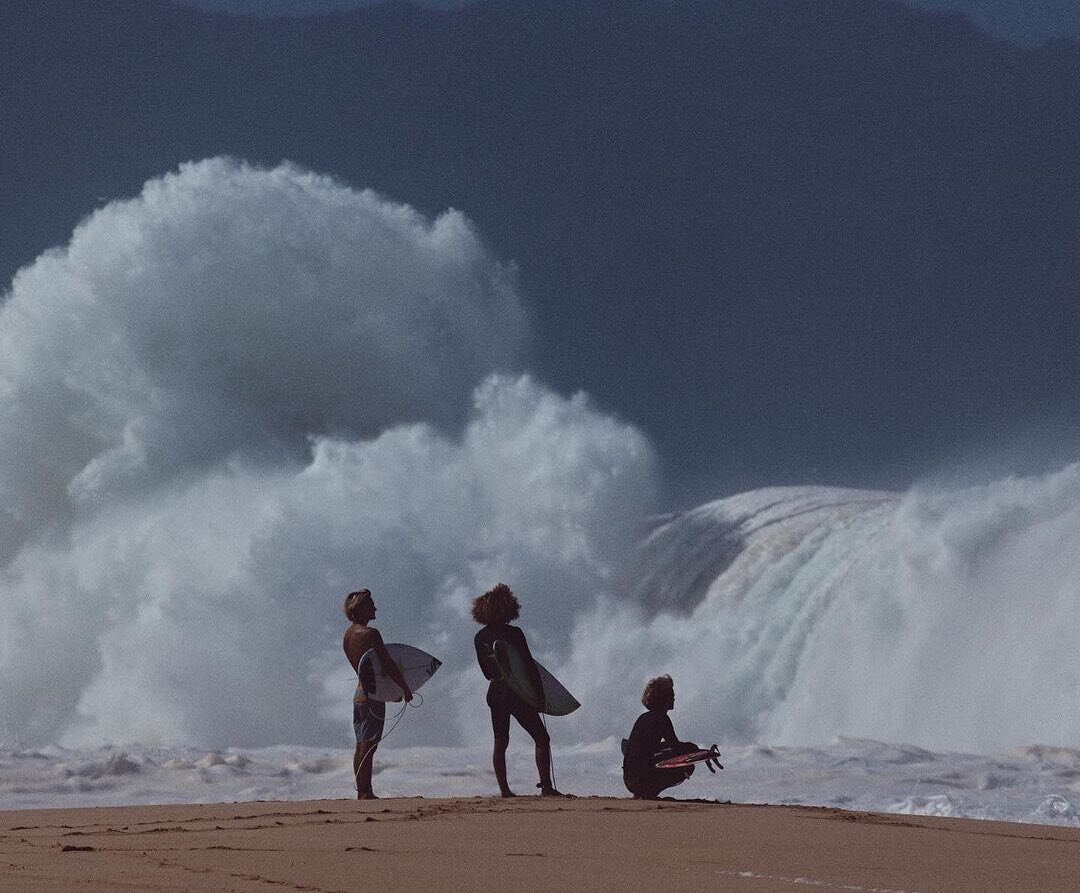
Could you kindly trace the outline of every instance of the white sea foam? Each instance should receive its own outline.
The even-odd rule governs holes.
[[[676,677],[678,705],[695,724],[735,740],[767,740],[782,744],[818,744],[840,735],[913,742],[931,748],[988,752],[1037,742],[1070,745],[1080,741],[1080,716],[1067,705],[1080,680],[1080,657],[1072,643],[1080,622],[1080,555],[1070,544],[1080,541],[1080,465],[1038,478],[1005,480],[978,488],[915,490],[901,496],[820,488],[767,489],[723,500],[665,521],[644,546],[647,589],[635,593],[630,606],[615,602],[581,618],[575,632],[576,650],[564,672],[586,692],[604,665],[617,670],[602,686],[619,703],[630,703],[643,674],[668,670]],[[583,717],[583,727],[598,735],[603,725]],[[669,575],[680,584],[671,590],[656,583]]]
[[[349,669],[340,652],[343,595],[361,584],[374,589],[387,638],[415,642],[448,660],[435,693],[453,693],[471,662],[467,599],[504,578],[521,591],[534,643],[561,642],[575,609],[606,585],[641,518],[654,509],[651,447],[633,427],[594,410],[583,395],[559,396],[517,369],[528,332],[509,266],[492,257],[463,215],[450,211],[431,221],[403,206],[288,166],[264,170],[218,159],[191,165],[147,185],[140,197],[110,204],[79,225],[66,249],[49,252],[19,274],[0,312],[0,639],[0,740],[84,746],[112,742],[210,745],[333,744],[348,734]],[[445,743],[487,721],[436,696],[427,737]]]
[[[690,781],[667,792],[681,799],[729,800],[736,802],[828,806],[845,809],[1079,826],[1080,785],[1060,777],[1051,767],[1017,754],[990,756],[930,752],[862,740],[840,740],[816,749],[734,745],[724,749],[724,770],[713,776],[700,766]],[[0,809],[68,806],[348,798],[352,790],[351,749],[280,746],[216,751],[135,747],[123,749],[69,750],[56,747],[34,751],[0,748]],[[487,747],[427,747],[408,744],[408,725],[402,726],[378,749],[374,785],[382,796],[474,796],[497,794]],[[614,737],[584,745],[559,745],[560,721],[552,720],[556,778],[561,790],[581,796],[627,796],[619,768],[618,741]],[[519,793],[530,793],[536,777],[531,751],[515,734],[509,753],[509,779]],[[991,790],[981,782],[990,773],[999,780]]]
[[[18,275],[0,313],[0,728],[7,804],[101,797],[147,800],[340,794],[352,680],[339,648],[341,596],[359,584],[374,589],[385,636],[429,649],[446,662],[400,734],[402,782],[387,765],[384,781],[404,792],[463,793],[485,782],[488,719],[472,651],[468,599],[500,579],[511,583],[524,602],[522,622],[537,653],[586,706],[557,726],[573,786],[597,794],[619,789],[608,746],[631,726],[645,678],[666,671],[676,677],[677,725],[693,738],[727,743],[751,782],[725,781],[738,799],[843,803],[870,808],[1072,821],[1079,719],[1071,704],[1080,676],[1073,632],[1080,627],[1080,467],[970,488],[919,487],[904,495],[824,488],[773,488],[740,495],[647,523],[658,505],[652,448],[639,430],[596,409],[584,395],[557,395],[521,370],[529,331],[510,267],[491,256],[465,217],[452,211],[430,221],[410,209],[286,165],[270,171],[213,159],[150,182],[140,197],[106,206],[80,225],[67,248],[48,253]],[[939,756],[1009,751],[1008,759]]]

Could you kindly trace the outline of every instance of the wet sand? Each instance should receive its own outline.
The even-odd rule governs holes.
[[[362,802],[343,800],[31,810],[0,813],[0,888],[4,891],[195,891],[512,890],[519,891],[600,890],[847,891],[851,893],[927,893],[931,891],[1074,891],[1080,888],[1080,829],[850,812],[832,809],[597,798],[546,799],[523,797],[515,799],[396,799]]]

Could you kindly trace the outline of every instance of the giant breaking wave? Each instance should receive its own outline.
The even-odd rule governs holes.
[[[1080,731],[1069,700],[1080,675],[1072,641],[1080,607],[1071,545],[1080,533],[1080,468],[964,489],[918,488],[902,495],[816,488],[762,490],[662,518],[652,449],[641,431],[596,409],[584,395],[557,395],[526,374],[530,330],[511,266],[494,257],[464,215],[451,210],[436,218],[289,165],[267,170],[213,158],[148,183],[140,196],[101,207],[77,227],[68,246],[47,253],[17,275],[0,311],[0,611],[0,737],[8,743],[90,746],[108,742],[205,746],[347,745],[350,673],[340,654],[341,595],[359,583],[374,589],[384,634],[428,648],[447,662],[402,731],[404,744],[469,745],[488,735],[479,677],[471,658],[468,599],[500,579],[515,586],[534,648],[586,704],[557,728],[563,742],[606,740],[629,727],[644,678],[662,671],[676,676],[678,725],[701,740],[811,744],[846,735],[984,752],[1036,741],[1068,745]]]

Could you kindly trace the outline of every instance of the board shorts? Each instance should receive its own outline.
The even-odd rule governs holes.
[[[512,715],[527,733],[538,743],[549,740],[549,736],[538,711],[528,705],[503,683],[493,680],[489,686],[486,700],[491,712],[492,727],[495,739],[509,738],[510,719]]]
[[[378,742],[382,736],[385,719],[385,703],[366,697],[362,700],[353,700],[353,725],[356,742]]]

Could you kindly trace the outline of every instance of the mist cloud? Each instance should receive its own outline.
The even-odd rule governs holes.
[[[431,222],[409,208],[285,164],[269,171],[215,158],[148,183],[139,198],[111,203],[80,224],[67,247],[46,254],[18,274],[0,317],[0,419],[6,434],[0,449],[0,495],[22,530],[66,516],[76,506],[234,456],[264,456],[305,450],[307,435],[329,433],[370,435],[401,421],[460,422],[472,388],[488,372],[516,365],[527,330],[510,269],[491,257],[465,217],[451,210]]]
[[[347,743],[349,669],[340,653],[341,597],[358,584],[374,589],[388,637],[428,646],[448,662],[436,685],[476,688],[467,600],[502,579],[521,593],[537,648],[557,653],[576,609],[608,584],[640,518],[652,508],[653,455],[640,432],[593,409],[584,396],[563,397],[515,370],[528,331],[509,267],[490,255],[465,217],[453,211],[429,221],[409,208],[285,164],[270,171],[216,158],[149,182],[139,197],[109,204],[80,224],[67,246],[44,255],[18,275],[0,315],[0,484],[10,518],[0,576],[0,716],[5,740],[228,744]],[[448,699],[433,698],[415,733],[447,739],[458,721]]]

